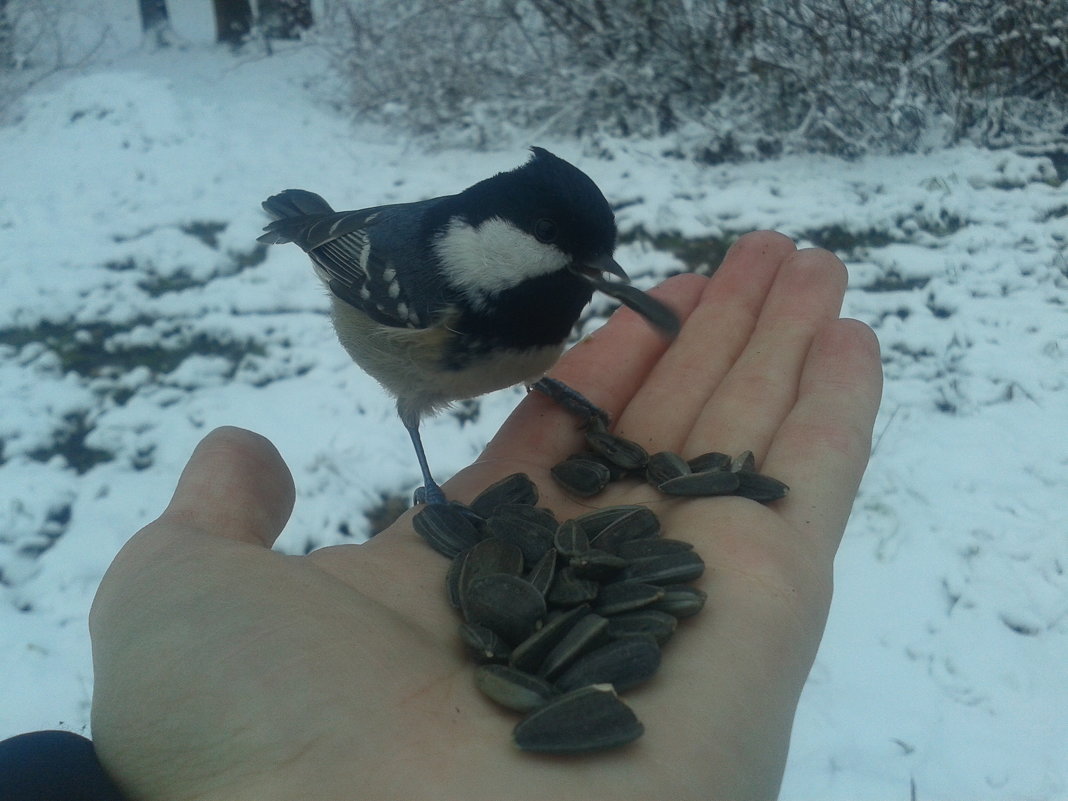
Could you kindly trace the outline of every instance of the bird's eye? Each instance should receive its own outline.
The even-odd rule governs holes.
[[[557,229],[555,224],[552,220],[545,218],[541,218],[535,222],[533,232],[538,241],[547,244],[554,242],[557,236]]]

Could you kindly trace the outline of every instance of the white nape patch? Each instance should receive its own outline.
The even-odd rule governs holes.
[[[522,280],[551,273],[564,268],[571,260],[555,246],[540,242],[511,223],[500,218],[490,218],[476,228],[454,217],[446,230],[433,244],[442,264],[444,272],[450,284],[466,292],[476,304],[488,295],[517,286]]]

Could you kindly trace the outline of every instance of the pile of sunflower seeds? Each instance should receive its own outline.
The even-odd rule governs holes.
[[[747,450],[734,457],[718,452],[708,452],[687,461],[673,452],[663,451],[650,455],[640,444],[608,432],[595,417],[586,435],[587,449],[554,466],[551,471],[555,480],[569,493],[581,497],[590,497],[601,492],[612,482],[627,478],[641,478],[666,495],[700,497],[733,495],[761,502],[771,502],[787,496],[789,489],[783,482],[757,472],[753,453]]]
[[[688,584],[702,575],[705,565],[690,543],[662,536],[660,521],[648,507],[637,505],[609,506],[560,523],[548,509],[538,507],[538,489],[527,475],[517,472],[486,489],[468,506],[454,502],[426,506],[412,519],[416,531],[436,550],[452,560],[446,579],[447,600],[461,613],[460,637],[479,666],[475,674],[475,685],[494,702],[525,715],[512,732],[515,745],[527,751],[563,754],[591,752],[625,745],[643,735],[644,726],[617,694],[650,680],[661,665],[661,648],[674,633],[679,620],[699,613],[707,594]],[[786,485],[756,473],[750,452],[733,459],[710,453],[687,462],[672,454],[647,455],[639,445],[595,428],[586,434],[590,450],[553,467],[554,478],[571,493],[588,498],[619,478],[639,475],[669,495],[733,494],[771,501],[786,495]],[[597,471],[597,482],[587,482],[585,475]],[[730,476],[711,480],[710,474]]]

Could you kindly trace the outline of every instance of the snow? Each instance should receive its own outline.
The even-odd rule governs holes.
[[[36,86],[0,134],[0,677],[0,737],[52,726],[87,732],[92,680],[86,618],[95,587],[122,542],[161,510],[192,447],[211,427],[235,423],[272,438],[295,473],[299,503],[279,547],[293,551],[364,537],[363,513],[388,493],[408,492],[419,480],[407,437],[387,397],[348,360],[329,329],[326,298],[295,248],[257,249],[261,198],[288,186],[308,187],[349,208],[444,194],[525,158],[519,145],[491,153],[429,152],[373,128],[354,125],[329,107],[327,69],[313,46],[235,55],[210,46],[210,20],[175,18],[185,49],[149,53],[138,48],[136,24],[124,2],[114,16],[104,56]],[[837,561],[836,592],[826,634],[798,711],[782,798],[1066,799],[1068,789],[1068,457],[1064,433],[1068,419],[1068,198],[1049,160],[963,147],[922,155],[843,162],[815,156],[739,166],[701,167],[660,156],[660,143],[617,143],[613,160],[594,160],[575,143],[538,141],[588,171],[620,210],[621,228],[692,236],[731,236],[756,228],[776,228],[803,241],[835,235],[852,274],[844,312],[874,325],[883,345],[887,383],[873,457]],[[521,396],[512,389],[483,399],[474,422],[446,414],[427,423],[424,437],[437,473],[444,478],[471,460]],[[680,264],[674,257],[639,240],[616,254],[645,287]],[[58,446],[78,440],[85,433],[76,464]]]

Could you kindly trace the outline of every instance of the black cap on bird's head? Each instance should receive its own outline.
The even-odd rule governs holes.
[[[643,292],[627,284],[605,280],[603,273],[609,273],[629,282],[629,277],[613,257],[617,236],[614,214],[600,189],[585,173],[546,150],[536,146],[531,148],[533,157],[514,172],[529,170],[532,183],[537,184],[546,195],[551,193],[558,198],[557,214],[565,221],[559,234],[560,247],[575,258],[569,269],[593,287],[633,309],[664,334],[671,337],[677,335],[680,323],[672,311]]]
[[[537,238],[552,236],[557,246],[573,257],[576,264],[626,276],[611,259],[616,246],[617,232],[614,214],[607,200],[592,179],[578,168],[540,147],[531,147],[532,156],[526,163],[515,170],[515,174],[522,175],[532,190],[531,199],[537,204],[530,209],[538,216],[532,231]]]
[[[462,225],[449,231],[439,244],[461,258],[456,263],[471,264],[471,255],[477,251],[484,258],[491,253],[495,263],[511,265],[506,272],[531,278],[555,270],[567,270],[593,289],[603,292],[632,308],[670,337],[678,332],[678,320],[666,307],[628,284],[605,280],[605,272],[627,281],[627,275],[613,257],[617,239],[616,219],[609,203],[592,179],[578,168],[540,147],[531,147],[532,156],[525,164],[472,185],[454,198],[463,209]],[[467,283],[470,290],[489,289],[505,276],[469,268],[454,277],[455,284]],[[467,234],[474,233],[478,240],[477,245]],[[521,231],[526,237],[514,237]]]
[[[540,243],[553,246],[567,256],[574,265],[626,276],[612,260],[617,233],[613,211],[606,198],[589,176],[571,164],[540,147],[531,147],[532,156],[526,163],[473,185],[460,194],[476,212],[467,216],[468,222],[476,226],[493,217],[502,218],[534,238]]]

